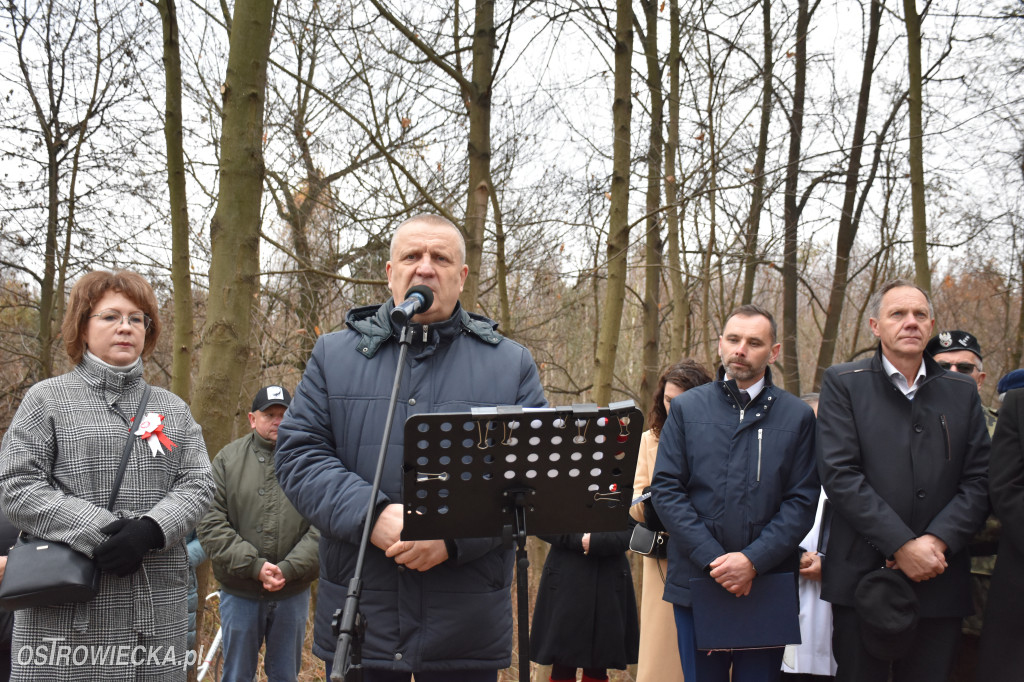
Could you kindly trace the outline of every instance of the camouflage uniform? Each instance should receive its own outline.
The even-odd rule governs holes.
[[[976,534],[971,543],[971,589],[975,610],[974,614],[965,618],[962,627],[962,632],[976,637],[980,636],[983,622],[982,618],[987,600],[990,582],[996,561],[996,554],[1000,532],[1000,522],[994,515],[990,515],[987,519],[984,527]],[[998,410],[986,407],[984,411],[990,438],[994,432]]]

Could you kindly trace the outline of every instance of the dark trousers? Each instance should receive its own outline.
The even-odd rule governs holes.
[[[447,671],[437,672],[415,672],[416,682],[496,682],[498,671],[493,669],[480,670]],[[363,669],[363,682],[410,682],[413,673]],[[332,670],[332,661],[325,661],[326,673],[329,680]]]
[[[762,682],[779,682],[781,675],[781,667],[784,651],[784,647],[710,652],[697,650],[692,609],[674,604],[674,610],[679,650],[685,682]]]
[[[9,682],[12,672],[12,661],[11,640],[9,639],[4,642],[0,643],[0,682]]]
[[[892,661],[881,660],[868,653],[861,640],[858,617],[854,608],[833,604],[833,652],[838,668],[836,678],[837,682],[887,682],[891,678],[892,682],[908,682],[945,681],[949,676],[959,646],[961,618],[922,618],[919,622],[916,636],[905,657]]]

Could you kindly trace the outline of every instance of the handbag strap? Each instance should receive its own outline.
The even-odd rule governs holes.
[[[151,388],[149,384],[144,384],[145,387],[135,415],[132,421],[129,425],[129,431],[125,443],[121,459],[115,477],[114,484],[107,505],[108,511],[112,511],[120,489],[135,439],[135,428],[140,424],[151,393]]]

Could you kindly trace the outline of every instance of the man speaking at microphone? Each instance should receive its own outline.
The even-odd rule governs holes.
[[[401,541],[403,424],[411,414],[468,411],[473,407],[504,405],[546,406],[535,362],[524,347],[499,335],[492,320],[463,310],[458,300],[468,274],[463,236],[455,225],[440,216],[423,214],[403,222],[394,233],[385,275],[393,298],[383,304],[357,308],[346,314],[347,329],[319,337],[279,432],[276,469],[282,489],[299,512],[321,531],[320,572],[313,652],[326,661],[332,661],[337,640],[330,627],[333,611],[342,608],[354,570],[399,354],[400,325],[391,321],[396,302],[402,304],[411,288],[422,284],[434,294],[430,307],[411,316],[411,344],[401,386],[364,568],[360,610],[368,623],[362,650],[364,682],[408,681],[414,673],[417,682],[495,682],[498,670],[510,665],[512,630],[510,591],[514,553],[495,539]]]

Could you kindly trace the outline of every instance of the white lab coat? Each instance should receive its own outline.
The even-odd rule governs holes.
[[[831,604],[821,599],[821,582],[800,577],[799,582],[800,612],[799,619],[802,644],[786,646],[782,666],[782,672],[818,675],[835,675],[837,667],[832,654],[831,638],[832,634],[832,619]],[[805,550],[813,551],[817,549],[821,527],[823,510],[826,496],[823,490],[819,500],[814,524],[808,534],[800,544]]]

